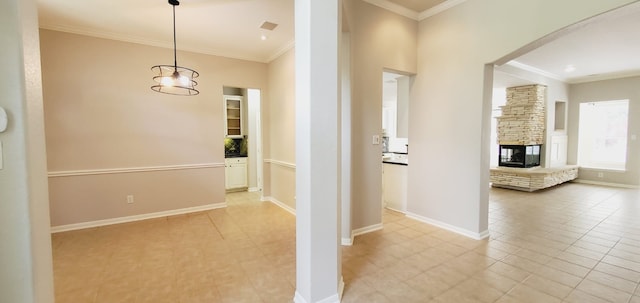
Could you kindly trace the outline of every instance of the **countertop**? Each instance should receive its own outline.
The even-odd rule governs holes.
[[[247,155],[245,154],[225,154],[225,158],[234,158],[247,157]]]
[[[382,158],[382,162],[388,164],[404,165],[407,166],[408,164],[408,154],[404,153],[384,153]]]

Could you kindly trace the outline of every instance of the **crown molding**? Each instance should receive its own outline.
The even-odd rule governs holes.
[[[640,76],[640,70],[635,70],[633,71],[627,71],[611,73],[606,74],[592,75],[581,77],[572,78],[567,81],[570,84],[575,84],[591,82],[611,80],[627,78]]]
[[[417,21],[419,20],[419,13],[415,11],[387,0],[362,0],[365,2],[377,6],[395,13]]]
[[[132,36],[103,31],[93,30],[69,26],[44,24],[42,23],[38,25],[42,29],[50,30],[99,38],[119,41],[140,44],[150,46],[173,49],[173,44],[169,42],[148,39]],[[235,54],[221,52],[210,49],[178,47],[178,50],[208,55],[218,56],[227,58],[250,61],[263,63],[267,63],[269,62],[268,58],[239,56]]]
[[[467,1],[468,0],[448,0],[435,6],[420,13],[418,17],[418,21],[421,21],[449,9],[454,7]]]
[[[422,12],[418,12],[395,3],[388,0],[362,0],[365,2],[377,6],[395,13],[417,21],[421,21],[449,9],[454,7],[467,1],[468,0],[448,0]]]
[[[536,74],[549,78],[563,82],[568,82],[568,79],[562,77],[557,75],[537,68],[532,66],[521,63],[515,60],[510,61],[505,64],[522,70],[523,70]]]
[[[273,61],[281,56],[288,51],[294,48],[295,46],[295,39],[292,39],[286,44],[278,50],[271,55],[267,60],[266,63],[269,63]]]

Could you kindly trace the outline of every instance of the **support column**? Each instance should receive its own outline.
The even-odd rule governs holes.
[[[2,0],[0,4],[0,65],[2,69],[0,76],[0,106],[4,108],[8,116],[8,127],[0,136],[2,167],[0,171],[0,302],[25,303],[43,303],[54,302],[51,242],[49,212],[42,90],[37,11],[35,0]]]
[[[296,229],[297,271],[295,303],[327,303],[340,302],[340,293],[342,288],[341,271],[341,257],[339,244],[340,234],[340,210],[339,195],[340,171],[339,94],[339,44],[340,0],[295,0],[296,110]]]

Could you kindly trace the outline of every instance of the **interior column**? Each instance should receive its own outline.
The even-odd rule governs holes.
[[[297,268],[296,291],[294,299],[296,303],[339,302],[342,286],[340,249],[339,245],[340,233],[340,221],[339,184],[340,180],[339,87],[339,42],[340,0],[295,0],[295,19],[296,125],[296,240]]]
[[[0,302],[25,303],[39,303],[54,302],[52,259],[44,125],[41,72],[37,9],[35,0],[2,0],[0,4],[0,65],[3,71],[0,75],[0,106],[7,112],[8,122],[6,130],[0,134]]]

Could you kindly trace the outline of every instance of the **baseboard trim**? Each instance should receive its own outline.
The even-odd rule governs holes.
[[[356,229],[352,231],[352,239],[356,236],[372,232],[380,230],[384,229],[383,228],[383,224],[381,223],[377,223],[379,224],[376,224],[368,226],[361,228]]]
[[[341,245],[344,246],[351,246],[353,245],[354,237],[353,232],[350,237],[351,238],[344,238],[346,237],[341,238]]]
[[[260,188],[258,187],[250,187],[249,189],[248,187],[248,192],[256,192],[260,191]]]
[[[314,303],[340,303],[341,299],[341,295],[339,294],[335,294],[331,296],[316,302]],[[300,295],[298,291],[296,291],[295,294],[293,301],[295,303],[311,303],[307,301],[306,300],[306,299]]]
[[[613,183],[596,181],[580,179],[578,178],[579,179],[574,179],[572,182],[583,184],[595,185],[612,187],[623,188],[636,189],[640,188],[640,186],[632,185],[617,183]]]
[[[297,214],[296,213],[295,209],[289,206],[273,197],[269,196],[265,197],[261,197],[261,200],[270,202],[276,205],[295,216]]]
[[[476,240],[481,240],[489,237],[489,231],[487,230],[480,232],[474,232],[446,223],[436,220],[419,215],[407,211],[406,216],[409,218],[425,223],[447,230]]]
[[[150,219],[197,212],[221,208],[227,207],[227,202],[218,203],[179,209],[157,212],[145,214],[122,217],[86,222],[63,225],[53,226],[50,228],[51,233],[55,233],[75,230],[98,227],[102,226],[125,223]]]

